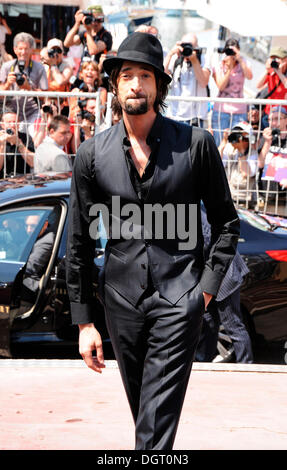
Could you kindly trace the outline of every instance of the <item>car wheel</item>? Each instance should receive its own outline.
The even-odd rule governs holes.
[[[230,338],[226,333],[224,329],[223,325],[220,325],[219,333],[218,335],[217,350],[217,354],[215,358],[214,358],[212,362],[217,363],[219,363],[234,362],[235,358],[234,350],[232,342]]]

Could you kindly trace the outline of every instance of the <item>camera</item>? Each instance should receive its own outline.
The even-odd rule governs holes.
[[[232,48],[226,47],[227,48],[223,47],[225,48],[216,48],[215,51],[216,52],[220,54],[226,53],[225,54],[228,56],[232,56],[236,55],[236,53]]]
[[[69,81],[71,85],[71,90],[75,88],[77,88],[82,91],[84,92],[88,92],[88,87],[83,80],[79,79],[78,77],[72,76]]]
[[[280,135],[280,129],[278,128],[273,128],[271,132],[272,133],[272,137],[275,139],[279,139],[278,138]]]
[[[53,115],[53,111],[51,106],[49,105],[44,105],[43,104],[42,109],[44,113]]]
[[[86,119],[93,123],[95,122],[95,116],[91,113],[88,111],[84,109],[87,103],[87,100],[85,99],[78,99],[78,105],[80,108],[80,112],[76,115],[82,119]]]
[[[86,110],[82,109],[81,109],[80,113],[77,114],[77,116],[78,116],[82,119],[86,119],[92,123],[96,122],[95,121],[95,116],[93,114]]]
[[[7,130],[6,128],[6,133],[9,135],[14,135],[14,131],[12,129],[8,128]]]
[[[192,44],[190,43],[181,43],[181,48],[182,46],[183,50],[181,54],[184,57],[190,57],[188,56],[192,55],[193,51],[196,51],[198,58],[202,53],[206,52],[206,48],[194,48]]]
[[[271,64],[270,64],[273,69],[278,69],[279,67],[279,63],[278,61],[273,59],[271,62]]]
[[[84,21],[83,19],[85,25],[89,25],[95,22],[95,21],[93,14],[89,11],[87,10],[83,10],[82,13],[83,13],[85,18],[84,17]]]
[[[47,52],[49,58],[54,58],[56,56],[57,52],[55,49],[49,49]]]
[[[24,72],[25,66],[25,61],[23,60],[19,60],[18,63],[19,72],[15,74],[16,76],[16,82],[18,86],[20,86],[24,84],[25,80],[25,76]]]
[[[182,54],[184,57],[188,57],[188,56],[192,55],[193,51],[193,47],[191,43],[181,43],[181,47],[183,48]]]

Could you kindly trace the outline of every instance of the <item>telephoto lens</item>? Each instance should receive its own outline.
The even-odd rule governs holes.
[[[193,47],[191,43],[181,43],[181,47],[183,48],[182,54],[184,57],[188,57],[188,56],[192,55],[193,49]]]

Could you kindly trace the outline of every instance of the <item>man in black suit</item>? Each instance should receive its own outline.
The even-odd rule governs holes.
[[[157,38],[149,34],[134,33],[127,37],[119,47],[117,56],[105,59],[104,68],[109,75],[113,91],[122,110],[123,119],[116,125],[80,145],[74,164],[71,192],[67,249],[67,278],[73,324],[79,324],[79,346],[82,357],[91,369],[101,373],[104,366],[101,337],[94,324],[92,275],[95,241],[95,228],[100,220],[97,213],[101,210],[109,238],[105,253],[105,266],[100,276],[99,293],[105,306],[106,321],[136,427],[136,449],[172,449],[198,340],[205,307],[216,293],[235,253],[239,234],[239,222],[231,197],[223,166],[212,136],[206,131],[169,120],[160,114],[171,78],[164,72],[162,47]],[[203,200],[212,229],[212,246],[209,258],[204,260],[200,207]],[[95,349],[96,359],[92,354]]]

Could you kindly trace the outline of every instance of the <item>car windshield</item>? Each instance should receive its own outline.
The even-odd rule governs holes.
[[[51,208],[28,208],[24,210],[8,210],[0,214],[0,262],[7,261],[26,262],[34,242],[40,232],[44,222],[51,212]]]
[[[263,231],[271,231],[272,227],[270,223],[266,220],[258,215],[246,210],[240,209],[238,211],[239,218],[242,220]]]

